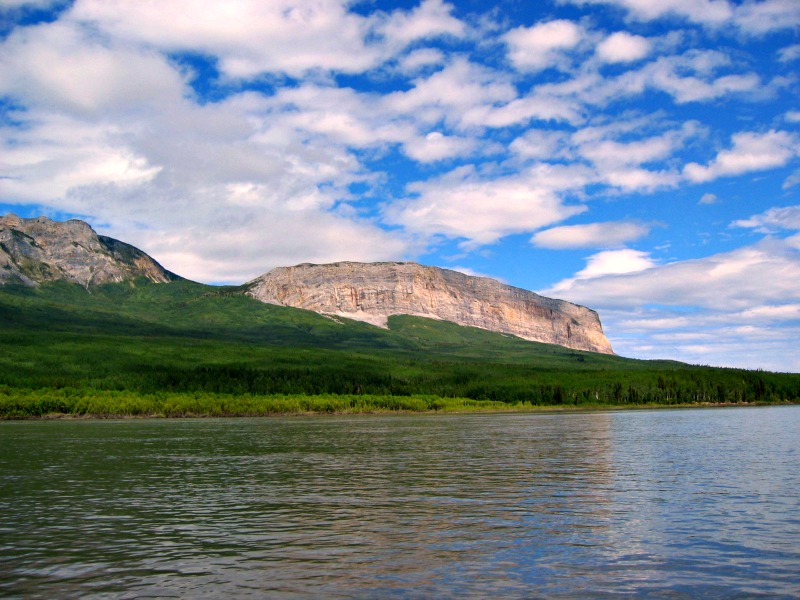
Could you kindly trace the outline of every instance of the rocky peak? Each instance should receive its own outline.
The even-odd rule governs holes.
[[[154,282],[166,282],[177,278],[141,250],[112,238],[99,235],[85,222],[75,219],[64,222],[57,222],[44,217],[26,219],[10,214],[0,218],[0,285],[10,282],[19,282],[33,286],[43,282],[57,280],[68,280],[86,287],[109,282],[120,282],[144,276]]]
[[[249,283],[247,293],[262,302],[306,309],[325,314],[344,317],[386,327],[389,316],[402,314],[432,318],[514,335],[529,340],[555,344],[575,349],[614,354],[604,333],[597,313],[590,309],[561,300],[547,298],[526,290],[506,285],[490,278],[469,276],[459,272],[411,263],[364,263],[342,262],[327,265],[303,264],[292,267],[277,268]]]

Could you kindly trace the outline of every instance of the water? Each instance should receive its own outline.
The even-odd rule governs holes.
[[[250,597],[475,598],[643,597],[690,598],[800,597],[800,407],[567,414],[382,416],[268,419],[31,422],[0,422],[0,596],[26,598],[246,598]]]

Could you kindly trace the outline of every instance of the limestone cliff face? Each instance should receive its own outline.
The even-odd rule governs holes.
[[[110,282],[120,282],[144,276],[154,282],[167,282],[178,277],[167,271],[145,253],[132,246],[111,238],[97,235],[87,223],[79,220],[56,222],[44,217],[24,219],[11,214],[0,218],[0,285],[10,282],[19,282],[32,286],[46,281],[63,280],[75,282],[85,287]]]
[[[411,263],[356,263],[345,262],[326,265],[301,264],[297,266],[277,268],[248,283],[248,294],[262,302],[306,309],[320,313],[344,317],[386,327],[388,316],[402,314],[432,318],[514,335],[529,340],[555,344],[575,349],[614,354],[611,346],[603,332],[598,314],[593,310],[564,301],[547,298],[526,290],[509,286],[488,278],[468,276],[458,272]]]

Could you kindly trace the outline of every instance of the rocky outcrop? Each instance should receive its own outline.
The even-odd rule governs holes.
[[[48,281],[65,280],[80,284],[85,287],[110,282],[118,282],[144,277],[154,282],[166,282],[179,278],[162,267],[145,253],[130,245],[108,237],[100,236],[85,222],[78,220],[57,222],[44,217],[25,219],[12,214],[0,218],[0,285],[11,282],[19,282],[32,286]]]
[[[526,290],[509,286],[488,278],[469,276],[458,272],[411,263],[358,263],[345,262],[326,265],[301,264],[297,266],[277,268],[249,283],[247,293],[262,302],[306,309],[325,314],[344,317],[386,327],[389,316],[401,314],[432,318],[514,335],[529,340],[561,345],[569,348],[612,354],[613,350],[603,332],[598,314],[593,310],[564,301],[547,298]]]

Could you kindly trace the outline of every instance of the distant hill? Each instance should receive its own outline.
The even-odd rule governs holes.
[[[596,311],[564,301],[552,299],[487,278],[469,276],[458,272],[410,263],[337,263],[328,265],[301,265],[276,269],[247,284],[241,291],[263,302],[306,309],[322,314],[348,318],[387,328],[389,316],[406,315],[430,318],[517,336],[526,340],[554,344],[573,349],[609,354],[613,353]],[[155,283],[167,283],[181,278],[165,269],[144,252],[126,243],[96,234],[88,224],[79,220],[56,222],[44,217],[29,219],[8,215],[0,219],[0,284],[15,282],[31,286],[62,280],[88,287],[145,278]]]
[[[243,286],[215,287],[182,279],[133,246],[97,234],[83,221],[55,222],[45,218],[21,219],[12,215],[0,219],[0,418],[26,418],[50,415],[137,416],[210,416],[399,410],[531,410],[537,406],[587,407],[800,401],[800,375],[701,367],[670,361],[642,361],[615,356],[607,345],[595,312],[486,279],[409,263],[310,265],[278,269]],[[542,343],[521,338],[530,334],[561,343]],[[590,351],[564,346],[585,344]]]
[[[179,277],[166,270],[144,252],[126,243],[104,236],[100,236],[85,222],[78,220],[59,222],[43,217],[24,219],[12,214],[0,218],[0,283],[17,282],[31,286],[50,281],[66,280],[85,287],[111,282],[120,282],[142,277],[155,282],[168,282]]]
[[[506,285],[490,278],[469,276],[459,272],[406,262],[359,263],[343,262],[325,265],[303,264],[297,266],[277,268],[247,284],[248,294],[263,302],[306,309],[321,313],[362,321],[385,327],[389,316],[408,315],[435,319],[517,336],[527,340],[555,344],[574,349],[613,354],[611,346],[603,332],[598,314],[593,310],[564,301],[547,298],[526,290]]]

